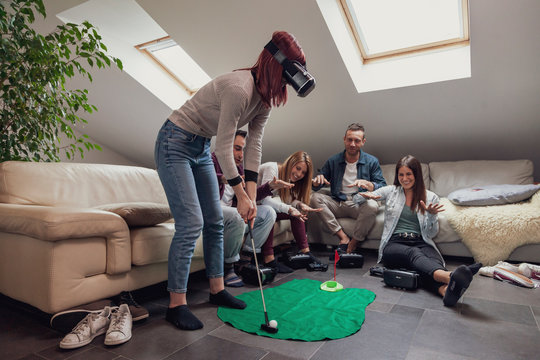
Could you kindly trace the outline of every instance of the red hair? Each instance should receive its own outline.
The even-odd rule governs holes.
[[[267,107],[273,106],[277,107],[286,103],[288,95],[286,85],[282,84],[283,74],[283,68],[274,58],[267,49],[263,49],[256,63],[250,69],[256,78],[256,86],[258,91]],[[301,47],[293,35],[285,31],[275,31],[272,36],[272,41],[290,61],[296,60],[305,66],[306,61],[305,56]]]

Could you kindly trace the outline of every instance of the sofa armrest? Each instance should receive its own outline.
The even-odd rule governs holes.
[[[53,242],[68,239],[95,237],[105,237],[107,249],[106,270],[107,274],[113,275],[128,272],[131,268],[131,249],[129,228],[125,222],[120,216],[113,213],[101,210],[85,208],[61,207],[10,204],[2,203],[0,207],[0,231],[25,235],[45,241]]]

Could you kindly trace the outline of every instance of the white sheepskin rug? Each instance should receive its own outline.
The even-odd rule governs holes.
[[[487,266],[495,265],[499,261],[507,259],[514,249],[520,246],[533,243],[540,243],[540,190],[528,200],[513,204],[490,206],[459,206],[455,205],[445,198],[440,199],[445,209],[444,213],[453,228],[473,255],[476,261],[480,262]]]

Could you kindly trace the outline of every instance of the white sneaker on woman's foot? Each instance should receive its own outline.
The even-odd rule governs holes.
[[[126,342],[130,340],[132,335],[132,317],[129,308],[128,304],[121,304],[120,306],[112,311],[110,325],[107,331],[104,343],[107,345],[118,345]]]
[[[63,338],[59,345],[63,349],[74,349],[89,344],[95,337],[105,333],[110,323],[111,308],[107,305],[100,313],[90,313],[74,327],[72,331]]]
[[[529,278],[534,279],[540,280],[540,266],[527,263],[521,263],[519,266],[519,273]]]

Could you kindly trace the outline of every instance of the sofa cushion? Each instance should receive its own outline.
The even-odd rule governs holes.
[[[433,162],[429,163],[429,169],[431,181],[428,188],[441,197],[445,197],[450,193],[455,190],[472,187],[489,185],[512,184],[533,184],[533,163],[529,160],[505,160],[501,161],[493,160],[466,160],[468,161],[444,162]]]
[[[68,206],[84,208],[113,203],[136,202],[143,201],[167,204],[167,199],[158,175],[155,170],[141,167],[103,164],[67,163],[63,162],[50,163],[15,161],[7,161],[0,164],[0,202],[27,205],[60,206]]]
[[[131,260],[133,265],[140,266],[162,262],[166,262],[168,259],[168,254],[170,246],[174,233],[174,223],[164,223],[150,227],[141,227],[135,228],[130,230],[132,252],[131,253],[132,258]]]
[[[529,198],[540,189],[540,185],[528,184],[530,185],[521,185],[505,184],[503,185],[489,185],[462,189],[454,191],[448,195],[448,199],[453,203],[457,205],[474,205],[478,206],[499,205],[518,202],[525,200]]]
[[[155,226],[149,227],[140,227],[131,229],[132,264],[136,266],[140,266],[158,263],[167,262],[170,245],[175,231],[175,223],[162,223]],[[205,267],[195,263],[203,259],[204,255],[202,243],[202,235],[197,240],[194,252],[192,258],[192,267],[191,271],[199,270]]]
[[[168,206],[164,204],[148,202],[131,202],[129,203],[119,203],[96,206],[96,209],[112,212],[122,217],[130,227],[133,226],[152,226],[166,221],[172,218],[172,215]]]

